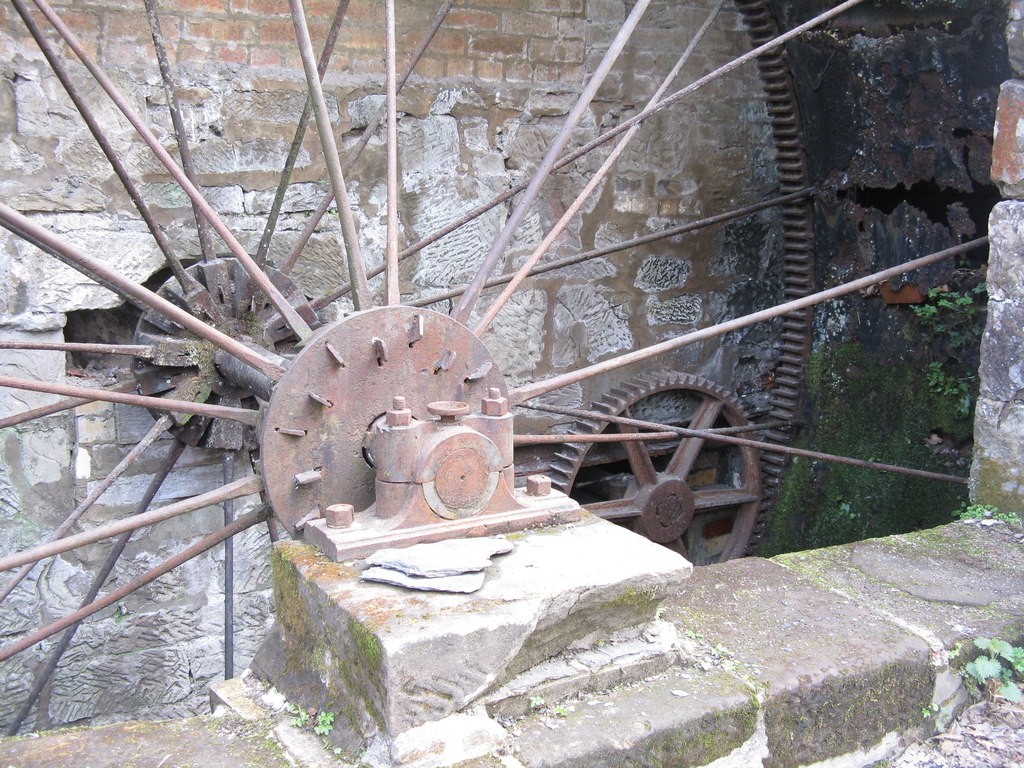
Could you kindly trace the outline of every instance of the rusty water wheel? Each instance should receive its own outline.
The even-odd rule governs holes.
[[[712,444],[700,438],[685,437],[675,440],[657,442],[567,443],[557,454],[550,471],[555,486],[573,496],[592,513],[627,526],[633,530],[680,553],[699,566],[743,556],[759,519],[764,515],[759,451],[753,448]],[[702,377],[681,373],[640,375],[614,388],[591,407],[593,411],[694,429],[709,429],[744,426],[749,423],[738,401],[724,388]],[[572,430],[581,435],[629,429],[593,419],[576,421]]]

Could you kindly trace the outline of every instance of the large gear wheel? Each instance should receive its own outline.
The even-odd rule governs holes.
[[[694,436],[660,442],[568,443],[558,452],[551,468],[553,484],[599,516],[625,524],[654,541],[679,551],[696,565],[706,565],[744,555],[757,523],[764,513],[759,452],[749,447],[713,444]],[[740,427],[750,424],[740,404],[726,389],[702,377],[681,373],[669,373],[656,376],[640,375],[612,389],[591,407],[593,411],[693,429]],[[579,435],[630,429],[594,419],[577,421],[571,429]]]

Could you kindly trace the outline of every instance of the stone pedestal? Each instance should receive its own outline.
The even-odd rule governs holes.
[[[578,523],[508,536],[516,548],[509,554],[496,558],[482,590],[468,595],[417,592],[359,580],[362,563],[333,563],[311,546],[295,542],[278,542],[273,555],[277,622],[253,663],[254,670],[297,705],[336,713],[334,740],[350,754],[374,765],[441,766],[483,754],[503,745],[505,731],[486,713],[520,711],[536,690],[550,698],[659,672],[674,661],[673,627],[656,620],[661,600],[679,591],[693,568],[680,556],[610,523],[588,516]]]

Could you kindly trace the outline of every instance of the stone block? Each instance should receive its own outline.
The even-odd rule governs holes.
[[[990,299],[996,301],[1016,299],[1024,300],[1024,201],[1003,201],[994,206],[989,216],[990,256],[986,283]]]
[[[913,627],[918,634],[950,650],[956,643],[977,635],[1012,637],[1024,630],[1024,606],[1018,598],[1024,589],[1024,548],[1006,525],[982,526],[966,522],[959,522],[938,528],[811,551],[783,555],[774,559],[819,583],[846,595],[860,607],[873,609],[900,618],[904,626]]]
[[[1013,198],[1024,197],[1024,80],[1010,80],[1004,82],[1000,89],[995,122],[991,174],[993,180],[999,188],[1004,197]]]
[[[1022,460],[1022,436],[1024,432],[1024,402],[1003,402],[980,397],[976,404],[974,433],[975,437],[975,451],[971,469],[971,497],[980,503],[993,505],[1005,511],[1024,512],[1024,464]]]
[[[981,396],[1005,403],[1024,400],[1024,356],[1021,351],[1021,331],[1024,327],[1024,298],[1020,301],[991,301],[988,306],[986,325],[981,347],[981,358],[979,372],[981,378],[980,387]]]
[[[1011,0],[1009,8],[1006,30],[1007,51],[1010,65],[1016,75],[1024,77],[1024,2],[1020,0]]]
[[[510,535],[516,550],[496,560],[481,591],[468,595],[415,593],[389,586],[360,582],[358,568],[325,560],[313,547],[295,542],[278,542],[273,555],[277,624],[253,663],[256,672],[300,705],[341,712],[346,722],[337,724],[367,738],[382,732],[392,739],[413,728],[465,712],[485,694],[599,629],[608,634],[652,621],[658,604],[681,587],[693,568],[678,555],[605,521],[589,518],[578,524]]]
[[[685,593],[667,603],[667,613],[679,627],[704,636],[713,646],[725,649],[736,668],[764,692],[763,707],[768,748],[772,756],[764,764],[775,768],[804,765],[865,749],[878,743],[890,732],[909,732],[921,727],[920,710],[931,702],[933,681],[928,644],[898,627],[855,599],[839,596],[776,562],[750,558],[696,569]]]

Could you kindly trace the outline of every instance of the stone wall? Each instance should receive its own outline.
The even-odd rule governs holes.
[[[975,457],[971,472],[972,496],[979,503],[994,505],[1007,512],[1024,513],[1024,337],[1024,165],[1024,80],[1012,79],[1003,83],[1000,92],[995,127],[992,176],[1006,200],[995,206],[988,221],[991,243],[988,277],[989,309],[981,353],[981,389],[975,419]],[[1013,0],[1006,32],[1010,62],[1017,77],[1024,77],[1024,2]]]
[[[529,175],[628,9],[620,0],[469,0],[459,3],[401,97],[402,242],[411,243]],[[488,339],[512,385],[569,369],[772,303],[780,296],[779,214],[769,211],[738,222],[611,256],[532,280],[501,315]],[[201,186],[248,251],[254,252],[304,96],[284,3],[261,0],[167,0],[160,11]],[[216,549],[87,622],[25,728],[184,714],[204,707],[206,685],[221,676],[222,552]],[[745,68],[649,124],[554,250],[563,256],[758,201],[774,192],[773,149],[761,89],[753,70]],[[133,279],[157,285],[167,277],[158,251],[9,3],[0,12],[0,197]],[[0,551],[11,551],[41,541],[154,423],[147,412],[97,404],[0,432]],[[0,237],[0,330],[5,338],[128,341],[137,316],[117,297],[4,232]],[[112,0],[72,0],[57,7],[169,148],[175,148],[163,93],[138,4]],[[654,73],[667,71],[713,2],[654,2],[638,34],[576,133],[580,143],[636,111],[656,85]],[[325,86],[340,144],[355,144],[380,100],[381,4],[353,0]],[[187,201],[76,63],[70,69],[183,260],[195,260],[200,252]],[[100,544],[45,562],[0,608],[0,633],[6,642],[75,608],[107,550]],[[691,348],[649,367],[685,367],[739,391],[753,410],[767,405],[766,379],[774,360],[759,331]],[[510,209],[501,207],[411,259],[403,270],[403,291],[410,299],[469,278]],[[239,537],[236,568],[237,666],[245,665],[270,618],[264,529]],[[106,588],[121,585],[220,523],[220,509],[207,509],[137,535]],[[38,352],[2,353],[0,373],[52,381],[98,384],[129,376],[123,362]],[[304,141],[270,257],[282,260],[326,189],[318,142],[312,130]],[[375,264],[383,251],[383,142],[374,137],[350,180],[364,253]],[[510,269],[539,241],[601,159],[591,158],[554,177],[520,231],[503,268]],[[328,216],[301,258],[294,274],[311,297],[344,282],[336,218]],[[169,443],[161,439],[85,516],[86,526],[127,514],[160,463]],[[690,81],[749,46],[738,14],[729,3],[678,82]],[[189,448],[157,498],[167,501],[220,485],[222,454]],[[52,644],[47,642],[0,667],[0,722],[9,722]],[[402,2],[400,60],[413,45],[436,10],[435,2]],[[16,413],[52,400],[46,395],[0,391],[0,414]],[[614,381],[611,376],[561,394],[572,405],[593,399]],[[316,46],[334,9],[319,1],[307,4]],[[247,471],[249,457],[237,456],[237,472]]]

